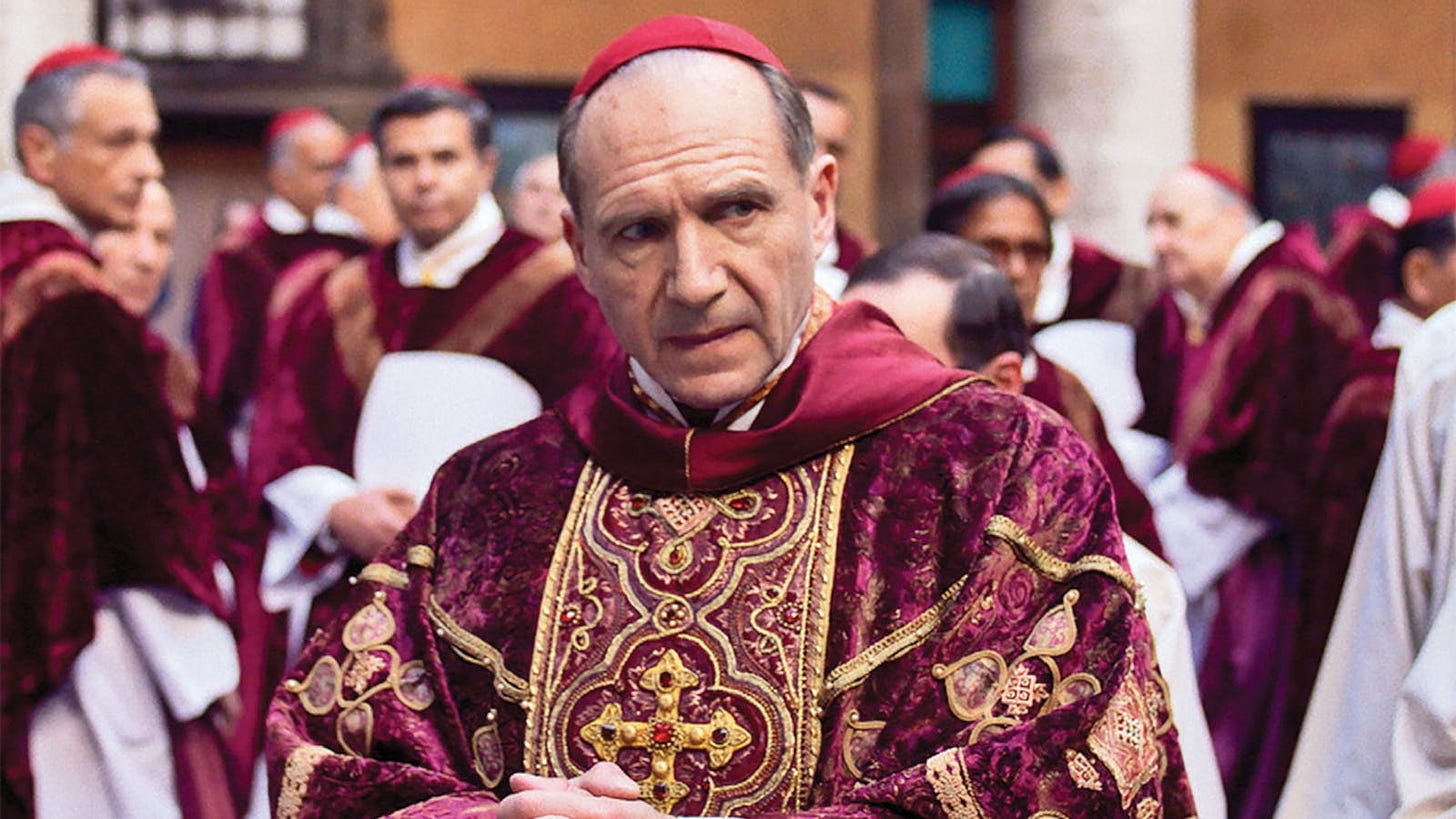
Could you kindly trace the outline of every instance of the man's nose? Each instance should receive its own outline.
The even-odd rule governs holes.
[[[726,271],[720,263],[715,239],[710,227],[692,222],[685,222],[677,227],[671,237],[673,257],[669,280],[669,296],[681,303],[694,306],[705,306],[713,301],[725,290],[727,281]]]
[[[155,146],[150,142],[145,142],[139,147],[135,170],[136,177],[144,182],[161,179],[163,172],[163,166]]]

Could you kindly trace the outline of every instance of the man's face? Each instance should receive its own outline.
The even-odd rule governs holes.
[[[827,153],[840,161],[841,165],[848,150],[851,135],[852,119],[848,107],[838,102],[826,98],[812,92],[805,92],[804,96],[810,115],[817,149],[819,153]]]
[[[1247,231],[1247,218],[1237,205],[1221,194],[1213,183],[1191,170],[1179,169],[1165,178],[1151,197],[1147,225],[1155,256],[1155,266],[1165,275],[1170,284],[1203,303],[1210,303],[1217,295],[1234,248]]]
[[[134,225],[127,229],[108,229],[97,234],[94,241],[94,249],[101,261],[102,272],[122,306],[135,315],[145,315],[158,300],[173,254],[173,238],[176,226],[176,214],[168,192],[159,182],[147,185],[136,212]]]
[[[340,126],[330,120],[315,119],[297,128],[289,137],[291,144],[287,155],[278,166],[269,170],[269,179],[274,191],[304,214],[310,215],[328,200],[331,187],[342,160],[342,155],[348,141],[348,135]]]
[[[551,154],[536,159],[524,167],[512,192],[509,207],[512,222],[518,229],[543,241],[549,242],[560,238],[562,234],[562,214],[567,204],[560,187],[556,157]]]
[[[381,131],[380,161],[386,187],[403,228],[424,248],[429,248],[454,231],[470,216],[481,196],[493,184],[496,156],[492,150],[477,151],[473,145],[469,117],[454,108],[443,108],[421,116],[397,117],[386,122]]]
[[[698,53],[642,66],[636,72],[607,81],[587,103],[577,135],[578,176],[583,182],[579,208],[566,229],[584,285],[597,299],[620,344],[678,401],[703,409],[732,405],[756,390],[785,355],[812,301],[814,262],[833,234],[836,168],[832,157],[819,156],[803,176],[792,167],[768,87],[755,69],[737,58]]]
[[[146,182],[161,178],[162,166],[155,149],[159,120],[152,94],[143,82],[97,73],[83,78],[74,89],[73,106],[79,117],[69,134],[59,138],[37,127],[27,129],[33,149],[27,152],[26,172],[40,183],[52,189],[68,209],[94,230],[131,225]]]
[[[880,308],[894,321],[906,338],[925,349],[947,366],[957,367],[956,357],[949,345],[952,306],[955,298],[956,282],[917,268],[908,272],[895,282],[873,282],[851,286],[844,295],[845,301],[857,299]]]
[[[1051,237],[1037,207],[1022,196],[1007,194],[990,200],[969,212],[960,234],[964,238],[985,247],[1012,283],[1024,316],[1032,316],[1044,271],[1050,256]]]

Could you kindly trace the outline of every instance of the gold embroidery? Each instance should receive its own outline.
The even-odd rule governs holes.
[[[1156,798],[1149,797],[1140,801],[1137,805],[1135,815],[1137,819],[1158,819],[1163,816],[1163,811],[1160,803]]]
[[[1074,562],[1069,562],[1057,557],[1036,544],[1033,538],[1019,525],[1011,519],[1001,515],[994,515],[986,525],[986,534],[1008,543],[1020,558],[1039,573],[1059,583],[1064,583],[1079,575],[1089,572],[1104,574],[1125,588],[1134,599],[1140,610],[1143,598],[1140,586],[1133,578],[1130,573],[1114,560],[1104,555],[1095,554],[1086,556]]]
[[[504,776],[504,758],[499,736],[496,711],[491,708],[486,717],[487,723],[478,729],[472,736],[471,745],[474,758],[473,766],[485,786],[492,789],[499,785]]]
[[[875,668],[901,657],[925,641],[945,616],[946,611],[968,581],[970,575],[962,575],[924,612],[833,670],[826,678],[820,704],[826,705],[841,693],[863,682]]]
[[[1085,755],[1074,749],[1065,749],[1065,755],[1069,773],[1074,783],[1078,788],[1100,792],[1104,789],[1101,777],[1093,763]]]
[[[1009,663],[997,652],[989,650],[978,651],[950,663],[938,663],[931,668],[932,677],[944,682],[948,706],[956,717],[975,726],[970,736],[972,744],[988,731],[999,731],[1032,716],[1039,716],[1059,706],[1100,691],[1100,685],[1088,674],[1074,674],[1063,680],[1057,658],[1073,647],[1077,634],[1074,606],[1081,595],[1074,589],[1064,593],[1062,602],[1042,616],[1023,643],[1024,652]],[[992,716],[999,704],[1004,715]]]
[[[309,782],[316,767],[322,760],[332,754],[327,748],[317,745],[303,745],[290,752],[286,761],[277,804],[276,815],[279,819],[293,819],[300,814],[303,799],[306,795]]]
[[[435,566],[435,552],[431,547],[421,544],[417,544],[409,547],[406,552],[406,565],[430,569]]]
[[[861,721],[859,710],[851,710],[847,717],[841,745],[842,758],[846,768],[857,781],[864,781],[864,776],[860,761],[863,756],[877,741],[881,730],[888,724],[882,720]]]
[[[461,659],[486,669],[492,673],[497,694],[508,702],[521,703],[529,695],[526,680],[506,669],[503,656],[499,650],[457,624],[432,596],[427,603],[427,615],[434,626],[437,635],[444,639]]]
[[[959,748],[952,748],[936,754],[926,761],[926,774],[947,816],[983,818],[984,814],[974,795],[974,788],[970,781]]]
[[[391,689],[400,703],[413,710],[422,711],[434,703],[435,695],[423,662],[418,660],[403,663],[396,649],[387,643],[396,633],[394,617],[384,604],[385,592],[377,591],[370,602],[347,621],[342,632],[342,641],[349,654],[342,663],[331,656],[320,656],[302,681],[291,679],[283,680],[282,689],[296,695],[305,711],[318,717],[340,709],[335,731],[341,746],[352,755],[367,756],[372,743],[373,711],[368,701],[382,691]],[[386,668],[388,672],[382,681],[371,684]],[[353,698],[346,697],[346,689],[355,693]]]
[[[638,681],[671,650],[701,683],[682,693],[677,725],[713,729],[712,717],[720,711],[754,741],[751,763],[713,768],[709,756],[692,753],[654,759],[645,795],[693,814],[728,815],[758,812],[792,812],[806,803],[822,745],[821,693],[841,499],[854,449],[845,447],[744,487],[721,493],[661,493],[630,486],[590,463],[580,475],[544,587],[530,674],[524,765],[526,772],[552,776],[576,776],[615,747],[597,732],[610,723],[623,754],[658,756],[651,747],[626,751],[623,716],[651,715],[662,695],[645,693]],[[591,638],[583,644],[573,632],[588,626]],[[680,542],[685,548],[677,560],[666,549]],[[687,561],[689,532],[696,557]]]
[[[596,719],[580,728],[580,736],[592,745],[602,760],[615,762],[621,748],[645,748],[651,752],[651,770],[648,778],[640,783],[642,799],[667,814],[690,789],[676,779],[674,773],[677,753],[684,750],[707,751],[710,767],[720,768],[727,763],[735,752],[750,745],[753,738],[726,710],[718,708],[708,724],[695,724],[682,721],[679,714],[679,703],[682,690],[700,685],[699,676],[684,666],[676,651],[668,649],[656,665],[646,670],[639,683],[642,687],[657,694],[657,706],[651,722],[623,721],[621,706],[616,703],[608,704]]]
[[[381,584],[399,590],[403,590],[409,587],[409,580],[406,573],[387,564],[375,562],[367,565],[357,574],[360,579]]]
[[[1128,648],[1125,655],[1126,670],[1117,689],[1108,702],[1106,711],[1093,727],[1087,742],[1096,756],[1111,770],[1120,793],[1124,810],[1129,807],[1138,790],[1154,776],[1162,765],[1163,750],[1157,739],[1154,720],[1136,676],[1135,654],[1132,648]]]
[[[1029,819],[1070,819],[1066,814],[1059,811],[1051,810],[1040,810],[1030,816]]]

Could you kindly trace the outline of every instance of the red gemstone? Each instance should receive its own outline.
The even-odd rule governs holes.
[[[602,739],[608,742],[615,741],[617,734],[617,726],[613,723],[603,723],[600,728],[600,732]]]
[[[669,723],[657,722],[652,725],[652,742],[659,744],[665,744],[671,741],[672,737],[672,727]]]
[[[675,568],[680,566],[686,561],[686,555],[684,550],[679,546],[674,548],[669,552],[668,559],[669,565]]]
[[[665,799],[668,795],[668,785],[664,782],[659,781],[652,784],[652,791],[654,798],[660,800]]]
[[[563,624],[570,624],[574,622],[578,619],[579,615],[578,611],[574,609],[568,609],[561,612],[560,619]]]
[[[675,677],[671,671],[661,671],[659,677],[659,687],[663,689],[667,689],[672,687],[675,681]]]
[[[711,741],[716,745],[721,746],[727,744],[729,737],[729,732],[727,728],[721,726],[714,729],[711,736]]]
[[[746,511],[751,508],[752,505],[750,500],[746,498],[740,497],[734,499],[729,503],[730,507],[736,511]]]
[[[791,606],[783,610],[782,615],[782,619],[787,623],[796,623],[800,615],[799,609],[795,606]]]

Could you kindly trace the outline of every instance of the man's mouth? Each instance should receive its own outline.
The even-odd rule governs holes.
[[[729,337],[744,329],[742,326],[731,326],[702,332],[694,333],[675,334],[667,337],[666,341],[670,346],[682,350],[689,350],[702,348]]]

